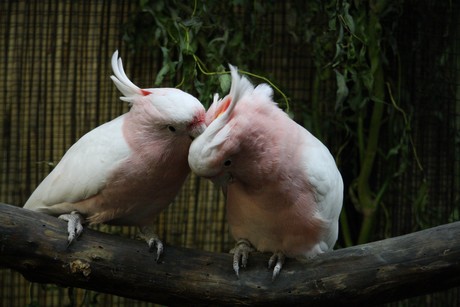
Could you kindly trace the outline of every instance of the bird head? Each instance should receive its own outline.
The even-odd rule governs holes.
[[[235,117],[235,107],[245,96],[251,94],[254,88],[250,81],[246,78],[238,74],[236,67],[230,66],[232,81],[230,93],[221,100],[216,93],[213,103],[206,114],[206,122],[208,126],[204,132],[192,142],[189,151],[188,161],[191,168],[197,175],[207,178],[220,185],[225,185],[232,181],[232,172],[237,161],[241,143],[241,138],[236,137],[235,133],[237,129],[238,120],[233,120]]]
[[[132,112],[137,112],[138,120],[149,126],[151,125],[158,131],[168,134],[187,136],[193,139],[200,135],[206,129],[205,120],[205,110],[203,106],[195,97],[176,88],[153,88],[141,89],[129,80],[124,71],[121,58],[118,58],[118,51],[114,51],[111,62],[114,75],[110,76],[116,86],[124,96],[120,97],[121,100],[129,102],[132,107]]]

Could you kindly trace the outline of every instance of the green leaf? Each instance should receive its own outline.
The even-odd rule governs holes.
[[[229,91],[231,84],[231,76],[228,74],[223,74],[219,75],[219,82],[221,90],[223,93],[227,93]]]
[[[164,65],[157,74],[157,76],[155,80],[155,85],[158,86],[162,83],[165,76],[170,70],[170,66],[168,65]]]
[[[336,109],[338,109],[340,105],[341,106],[343,102],[347,97],[349,93],[349,90],[346,84],[346,80],[344,75],[341,74],[338,70],[334,70],[334,71],[336,75],[337,88],[336,97]]]
[[[369,92],[370,94],[373,90],[374,82],[374,77],[373,73],[369,70],[367,70],[361,72],[361,79],[364,86]]]
[[[344,5],[344,13],[343,18],[346,25],[351,34],[355,34],[355,24],[353,18],[349,13],[349,9],[350,5],[348,3]]]
[[[342,53],[342,49],[343,33],[343,26],[341,25],[340,24],[338,36],[336,43],[336,52],[333,59],[334,62],[337,61]]]

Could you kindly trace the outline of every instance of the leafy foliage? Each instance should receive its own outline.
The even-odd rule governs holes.
[[[300,9],[304,4],[300,1],[293,1],[292,9],[297,15],[298,24],[293,25],[293,34],[311,44],[316,71],[315,91],[319,91],[324,84],[323,80],[334,78],[336,83],[335,110],[335,117],[330,120],[343,135],[344,142],[339,153],[338,161],[347,160],[347,168],[344,175],[349,179],[348,204],[343,212],[341,222],[345,245],[367,242],[371,239],[375,217],[386,191],[395,178],[402,175],[414,160],[422,170],[411,136],[411,114],[405,110],[411,109],[411,105],[403,105],[401,99],[399,74],[392,74],[393,67],[399,67],[397,54],[398,48],[395,31],[398,27],[404,1],[369,0],[365,1],[338,0],[324,1],[314,0],[308,2],[308,9]],[[357,240],[353,238],[352,231],[348,225],[350,214],[356,211],[360,213],[362,221]],[[317,118],[313,118],[315,132],[325,131],[325,125],[329,124]],[[377,165],[384,163],[387,167],[380,169],[380,174],[376,174]],[[312,111],[312,115],[323,116],[318,112]],[[313,106],[317,108],[319,101],[313,101]],[[426,193],[426,189],[421,189],[421,193]],[[387,136],[383,142],[382,135]],[[427,198],[421,195],[420,200]]]
[[[228,92],[230,84],[230,79],[226,72],[226,63],[244,63],[248,66],[259,57],[269,43],[269,38],[266,32],[260,31],[258,25],[261,19],[273,9],[273,2],[249,1],[245,0],[223,1],[186,1],[174,0],[170,1],[142,0],[138,11],[124,28],[124,39],[133,51],[147,50],[154,52],[160,50],[163,60],[161,69],[157,75],[155,84],[160,85],[167,79],[188,92],[197,92],[201,101],[211,101],[212,95],[220,88],[220,94]]]

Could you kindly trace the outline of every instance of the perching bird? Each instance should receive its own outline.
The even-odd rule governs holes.
[[[158,259],[163,249],[163,244],[150,226],[157,215],[171,203],[183,184],[190,170],[187,161],[188,150],[192,140],[205,130],[205,109],[196,98],[178,89],[172,88],[155,88],[141,89],[131,82],[124,72],[121,59],[118,59],[118,51],[114,51],[111,62],[114,74],[111,78],[123,95],[120,99],[131,104],[130,111],[92,130],[79,139],[66,153],[58,164],[36,189],[25,204],[24,208],[47,213],[68,221],[68,245],[83,231],[82,223],[88,222],[93,224],[102,223],[139,226],[144,237],[151,248],[156,245]]]
[[[285,257],[309,258],[332,249],[338,237],[338,220],[342,205],[343,193],[343,182],[334,160],[328,149],[308,131],[289,118],[272,100],[273,90],[266,84],[261,84],[255,88],[247,78],[238,75],[236,68],[230,66],[232,79],[230,93],[221,100],[216,96],[206,115],[207,129],[192,142],[189,153],[189,164],[193,172],[223,186],[226,197],[227,217],[231,232],[237,242],[234,249],[233,266],[235,273],[239,277],[239,268],[246,266],[249,253],[255,249],[262,252],[272,252],[273,256],[269,259],[269,268],[273,268],[273,280],[278,275],[284,263]]]

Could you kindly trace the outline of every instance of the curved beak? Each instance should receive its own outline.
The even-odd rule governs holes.
[[[203,133],[206,128],[206,124],[204,123],[199,123],[197,124],[192,126],[189,134],[192,139],[194,139]]]
[[[215,184],[219,186],[224,186],[228,185],[233,182],[233,178],[230,172],[222,172],[218,174],[213,176],[207,177],[203,177],[211,181]]]

